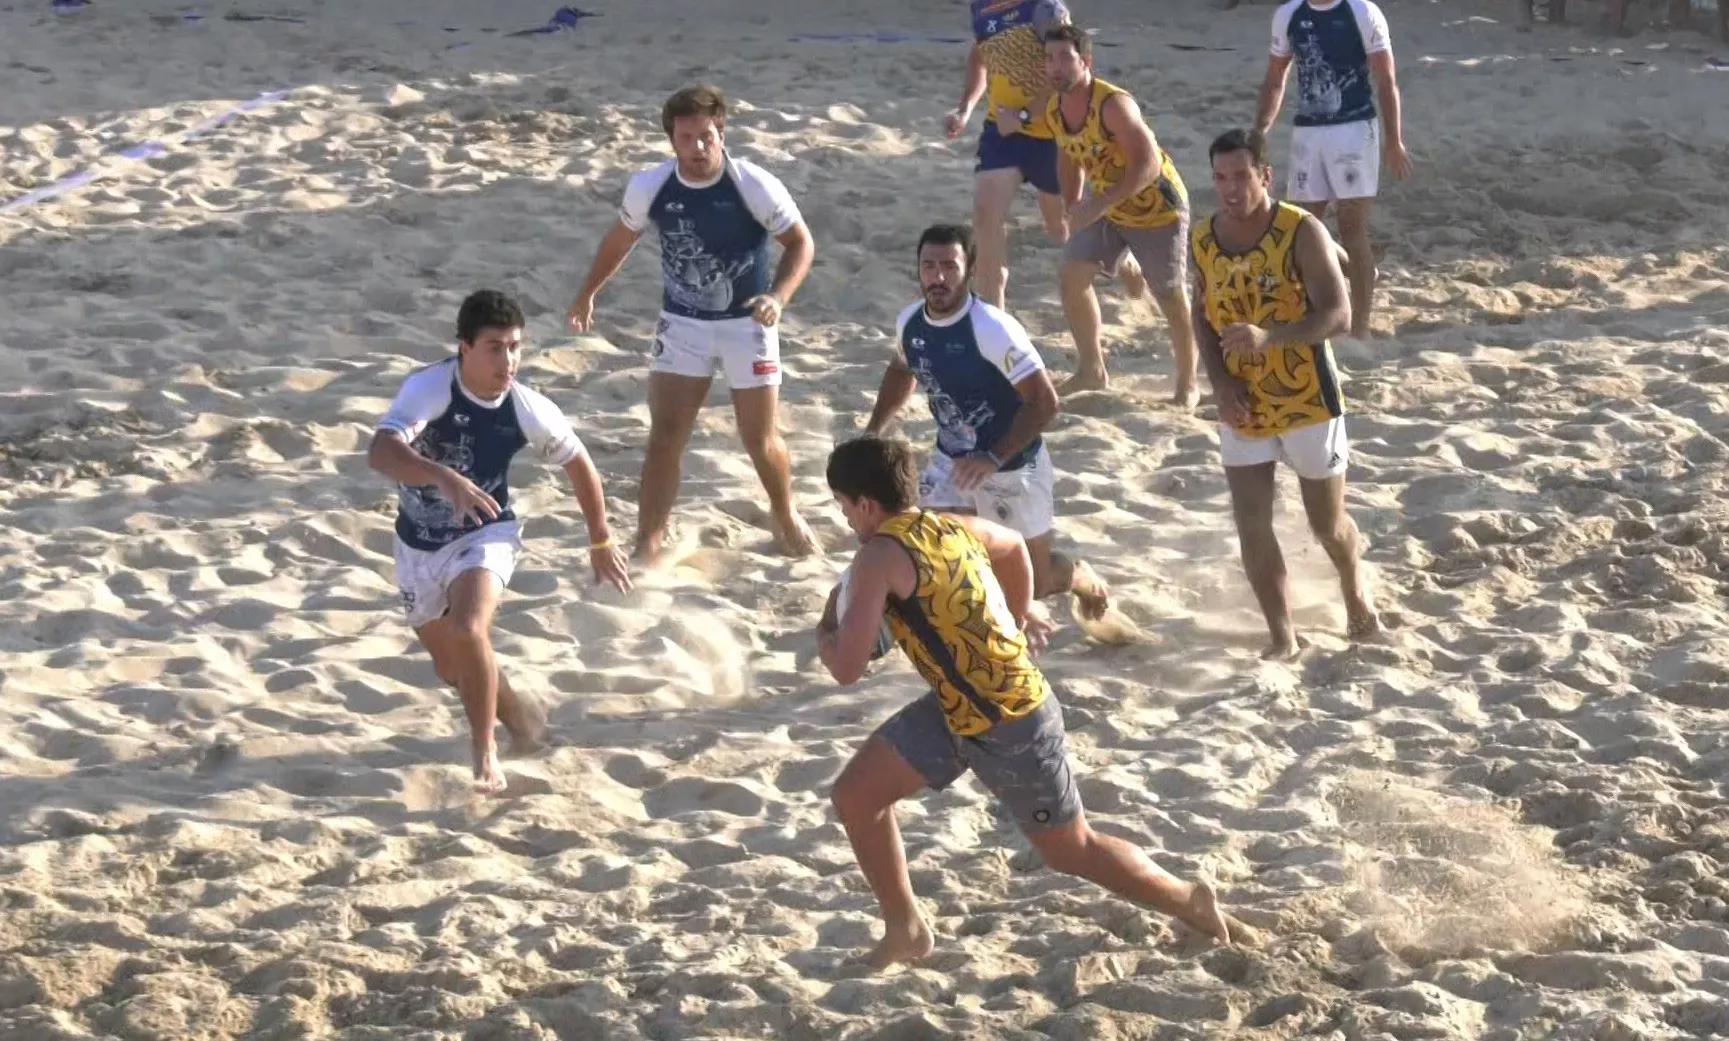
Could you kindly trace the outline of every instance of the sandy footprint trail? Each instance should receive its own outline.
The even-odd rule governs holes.
[[[78,169],[118,143],[175,133],[264,88],[296,92],[199,143],[0,223],[6,391],[0,418],[0,1038],[883,1038],[1691,1038],[1729,1032],[1729,863],[1726,441],[1729,267],[1720,172],[1729,166],[1721,77],[1699,72],[1698,40],[1616,55],[1579,29],[1514,34],[1499,8],[1391,5],[1421,178],[1387,193],[1381,339],[1348,362],[1356,454],[1353,501],[1392,630],[1381,644],[1348,650],[1330,573],[1287,482],[1278,520],[1312,653],[1294,666],[1259,664],[1260,623],[1241,575],[1209,417],[1171,414],[1163,323],[1102,292],[1117,388],[1070,401],[1053,437],[1064,536],[1108,578],[1138,639],[1107,649],[1066,627],[1050,650],[1092,819],[1184,874],[1207,870],[1266,945],[1206,951],[1161,919],[1045,871],[972,780],[901,812],[915,884],[940,934],[928,966],[874,979],[845,964],[871,938],[875,911],[826,800],[831,779],[870,728],[912,693],[903,663],[839,692],[811,660],[808,628],[848,550],[820,477],[823,455],[869,408],[922,225],[967,216],[968,150],[936,136],[960,63],[954,47],[788,44],[790,32],[857,28],[840,14],[743,4],[700,26],[659,0],[585,22],[583,44],[489,43],[474,28],[538,25],[538,4],[302,5],[306,23],[157,24],[173,6],[152,1],[75,20],[0,13],[20,56],[0,170],[8,195]],[[590,592],[581,519],[557,475],[525,463],[515,476],[531,545],[498,622],[498,646],[520,685],[552,703],[555,749],[511,766],[513,798],[492,805],[468,798],[460,711],[392,617],[390,493],[359,456],[400,377],[443,352],[456,302],[476,284],[508,287],[531,311],[527,376],[567,409],[607,475],[615,526],[629,532],[646,418],[641,361],[659,286],[649,247],[602,297],[599,336],[563,337],[558,321],[629,170],[660,155],[652,100],[701,75],[741,97],[733,147],[783,172],[812,222],[822,259],[787,322],[788,430],[800,495],[832,557],[792,564],[773,555],[762,501],[719,390],[693,438],[680,515],[687,555],[629,597]],[[1267,13],[1160,7],[1158,31],[1139,31],[1145,4],[1100,0],[1094,21],[1123,27],[1101,70],[1151,99],[1156,128],[1206,206],[1205,141],[1249,113]],[[1017,206],[1011,299],[1057,367],[1073,364],[1030,199]],[[883,23],[954,35],[956,12],[890,4]]]

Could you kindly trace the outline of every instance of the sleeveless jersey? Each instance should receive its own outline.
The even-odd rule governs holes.
[[[1204,294],[1205,317],[1216,333],[1237,322],[1264,326],[1301,321],[1311,309],[1295,255],[1295,240],[1306,211],[1291,204],[1275,201],[1271,224],[1257,243],[1245,253],[1229,253],[1216,241],[1213,215],[1196,224],[1191,234],[1193,257]],[[1344,414],[1343,402],[1330,344],[1324,340],[1317,344],[1290,344],[1271,347],[1249,358],[1226,356],[1227,371],[1247,384],[1252,425],[1237,432],[1247,437],[1266,437],[1321,423]]]
[[[1061,94],[1052,94],[1049,105],[1049,118],[1059,148],[1083,171],[1094,194],[1102,194],[1121,181],[1126,172],[1127,162],[1123,149],[1104,126],[1101,109],[1108,98],[1128,92],[1095,76],[1086,116],[1079,130],[1069,131],[1061,113]],[[1168,151],[1160,147],[1154,181],[1140,192],[1107,211],[1106,219],[1124,228],[1152,228],[1166,226],[1178,222],[1187,201],[1186,187]]]
[[[983,544],[950,516],[923,510],[892,516],[875,534],[892,539],[906,550],[914,565],[917,586],[906,600],[889,594],[885,618],[893,638],[936,694],[952,733],[962,736],[978,736],[1000,723],[1028,715],[1051,694],[1048,682],[1031,658],[1026,640],[1014,621]]]
[[[1030,106],[1034,97],[1048,89],[1042,32],[1068,20],[1067,8],[1058,0],[971,0],[970,9],[974,36],[980,47],[986,70],[986,123],[995,123],[997,105],[1013,111]],[[1020,131],[1024,136],[1047,140],[1053,136],[1043,111],[1031,113],[1033,117]]]

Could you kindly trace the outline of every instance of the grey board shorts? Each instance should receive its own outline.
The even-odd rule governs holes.
[[[957,736],[950,730],[935,693],[928,691],[883,723],[876,733],[923,777],[930,788],[942,792],[971,768],[982,784],[1007,807],[1023,830],[1040,830],[1068,823],[1078,815],[1082,807],[1066,751],[1066,735],[1061,708],[1053,693],[1028,715],[998,725],[976,737]]]
[[[1146,279],[1155,292],[1166,293],[1184,289],[1187,285],[1187,262],[1189,246],[1189,216],[1185,207],[1178,222],[1155,228],[1125,228],[1103,218],[1074,233],[1065,246],[1065,259],[1098,263],[1106,276],[1114,276],[1125,253],[1132,252],[1139,263]]]

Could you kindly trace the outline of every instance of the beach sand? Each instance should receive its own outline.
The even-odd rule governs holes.
[[[837,689],[814,660],[811,627],[851,547],[821,478],[826,452],[868,413],[925,223],[969,218],[972,138],[943,141],[940,118],[960,89],[964,42],[793,41],[799,33],[880,30],[964,37],[964,4],[607,1],[574,34],[505,38],[546,20],[551,2],[288,1],[233,21],[222,4],[108,0],[61,18],[34,0],[0,9],[8,57],[0,178],[6,198],[98,163],[99,180],[0,220],[0,1039],[817,1039],[1670,1039],[1729,1033],[1729,513],[1724,504],[1729,408],[1729,74],[1706,67],[1724,48],[1692,33],[1613,41],[1581,25],[1516,33],[1513,4],[1388,2],[1417,178],[1385,187],[1376,220],[1383,285],[1372,343],[1341,348],[1354,449],[1350,496],[1390,631],[1380,644],[1349,647],[1329,563],[1309,536],[1288,474],[1278,517],[1310,653],[1292,666],[1258,662],[1264,631],[1239,568],[1211,410],[1171,412],[1164,322],[1102,287],[1114,389],[1069,399],[1053,433],[1061,538],[1114,583],[1123,640],[1107,646],[1066,619],[1043,663],[1061,690],[1083,796],[1096,828],[1138,842],[1178,875],[1206,874],[1263,943],[1213,949],[1160,917],[1044,869],[972,779],[901,809],[914,884],[939,934],[927,965],[873,977],[848,962],[877,929],[874,905],[827,800],[845,757],[919,686],[899,656],[853,689]],[[796,563],[774,555],[759,488],[718,385],[687,456],[678,560],[627,596],[593,589],[582,521],[562,474],[524,458],[514,475],[529,548],[497,620],[497,647],[515,684],[549,701],[555,748],[510,765],[507,799],[471,796],[463,716],[396,613],[391,489],[363,460],[373,427],[408,370],[450,352],[456,304],[481,285],[516,293],[531,317],[523,377],[565,409],[603,470],[615,529],[632,531],[659,269],[647,242],[601,298],[595,335],[568,336],[562,317],[632,170],[666,156],[659,102],[697,78],[717,81],[737,100],[729,145],[783,177],[805,210],[820,260],[785,319],[785,422],[800,501],[830,554]],[[1253,117],[1271,7],[1076,0],[1100,34],[1099,73],[1133,89],[1207,212],[1206,142]],[[1010,303],[1059,373],[1075,365],[1030,193],[1015,208]],[[173,135],[274,89],[290,93],[188,141]],[[102,156],[155,137],[163,153],[131,164]],[[928,445],[932,424],[917,401],[903,430]]]

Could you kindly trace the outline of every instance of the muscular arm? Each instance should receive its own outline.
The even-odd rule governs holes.
[[[1079,166],[1064,152],[1058,151],[1058,179],[1061,196],[1065,206],[1073,206],[1078,204],[1082,197],[1085,181]]]
[[[979,43],[975,41],[970,48],[966,63],[962,97],[956,109],[969,118],[986,89],[987,77],[983,52]]]
[[[1058,396],[1047,372],[1041,368],[1014,385],[1022,402],[1009,429],[989,450],[999,460],[1008,461],[1023,450],[1048,427],[1060,410]]]
[[[1018,624],[1023,624],[1033,604],[1033,575],[1030,555],[1023,537],[1016,531],[981,517],[970,515],[955,515],[950,518],[965,527],[980,540],[989,556],[993,573],[1004,592],[1008,608]]]
[[[572,484],[575,495],[587,526],[591,546],[607,542],[610,538],[602,481],[597,469],[587,452],[583,452],[562,467]]]
[[[1369,62],[1375,93],[1380,103],[1380,116],[1386,141],[1389,146],[1403,147],[1401,100],[1396,78],[1394,57],[1390,49],[1369,55]]]
[[[1267,69],[1258,100],[1255,128],[1264,135],[1268,132],[1275,121],[1281,108],[1292,58],[1288,56],[1269,55]]]
[[[1101,117],[1104,127],[1122,146],[1125,157],[1125,171],[1122,179],[1099,197],[1099,205],[1108,209],[1134,196],[1153,182],[1160,164],[1159,149],[1153,134],[1142,118],[1138,105],[1127,95],[1117,94],[1108,99],[1102,108]]]
[[[1216,396],[1232,379],[1226,367],[1219,335],[1208,319],[1204,288],[1196,267],[1197,275],[1191,282],[1190,295],[1190,305],[1193,333],[1200,357]]]
[[[400,483],[415,486],[441,485],[446,476],[455,472],[416,453],[401,435],[392,430],[380,430],[374,434],[368,453],[368,465],[374,470]]]
[[[589,272],[578,296],[592,300],[602,287],[615,275],[629,255],[640,236],[621,222],[616,222],[598,247]]]
[[[838,628],[818,624],[818,655],[835,681],[844,686],[856,682],[864,673],[878,642],[888,594],[894,590],[910,592],[914,580],[911,561],[904,550],[886,538],[871,538],[860,547],[851,566],[850,601]]]
[[[1304,319],[1294,323],[1274,325],[1267,329],[1268,346],[1276,346],[1293,343],[1317,343],[1328,337],[1342,334],[1349,329],[1352,316],[1347,282],[1340,265],[1338,249],[1321,221],[1307,214],[1299,228],[1295,244],[1295,256],[1299,272],[1307,289],[1310,311]]]
[[[806,225],[801,221],[774,238],[784,248],[769,293],[781,302],[782,308],[787,305],[810,271],[814,258],[814,242]]]
[[[893,421],[909,400],[916,385],[914,374],[898,351],[892,358],[883,376],[873,410],[865,429],[868,434],[879,434]]]

